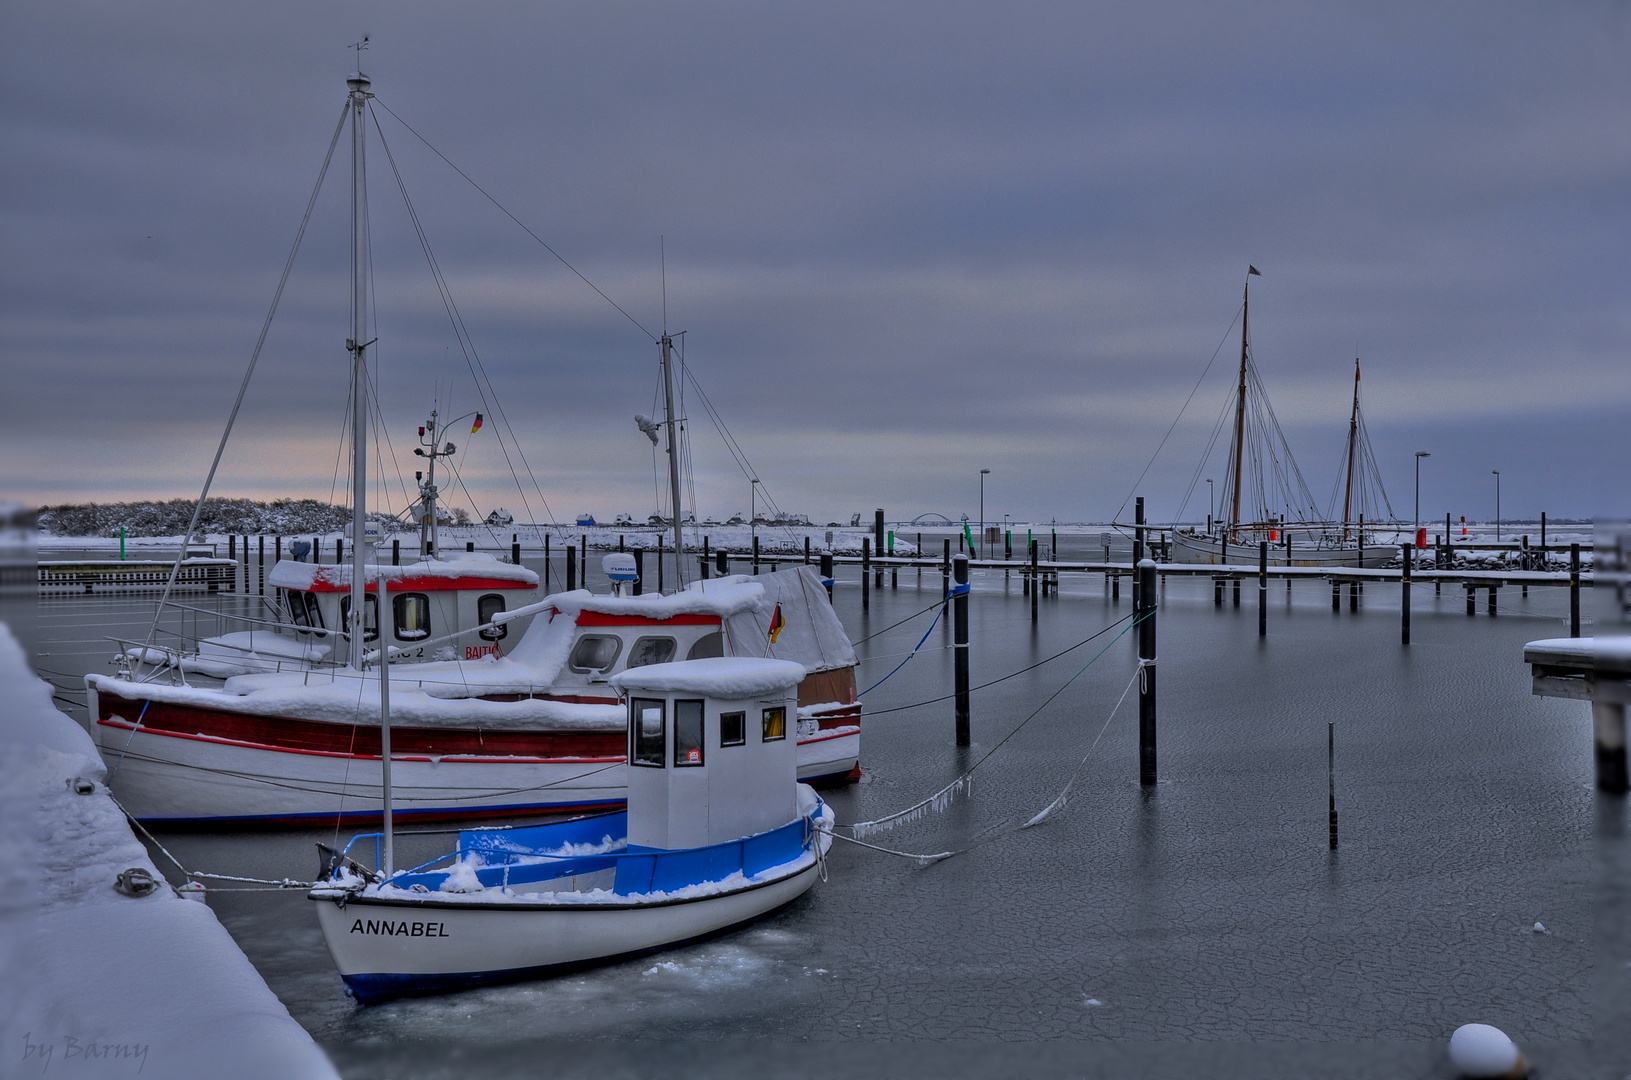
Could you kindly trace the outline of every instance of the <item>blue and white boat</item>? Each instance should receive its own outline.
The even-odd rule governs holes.
[[[812,789],[796,781],[796,688],[805,670],[791,661],[750,658],[710,658],[636,667],[612,678],[612,686],[627,699],[628,810],[533,827],[463,831],[454,851],[423,867],[393,873],[387,832],[382,867],[370,869],[347,857],[337,858],[325,879],[310,892],[328,947],[351,994],[364,1003],[532,977],[629,958],[724,933],[775,911],[801,896],[823,875],[834,815]]]

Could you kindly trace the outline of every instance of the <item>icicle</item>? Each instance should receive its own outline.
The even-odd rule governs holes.
[[[894,814],[870,821],[854,823],[849,827],[854,837],[860,838],[892,830],[897,827],[914,823],[931,814],[937,814],[943,811],[960,796],[969,796],[972,788],[972,774],[965,774],[951,784],[913,806]]]

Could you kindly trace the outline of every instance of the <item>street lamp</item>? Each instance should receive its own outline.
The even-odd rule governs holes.
[[[1500,470],[1491,470],[1496,479],[1495,483],[1496,491],[1496,525],[1497,533],[1496,538],[1498,544],[1501,540],[1501,521],[1500,498]]]
[[[983,467],[980,471],[980,506],[981,542],[982,558],[988,557],[984,512],[984,501],[983,496],[984,478],[991,470]]]
[[[1430,452],[1418,450],[1415,454],[1415,505],[1413,526],[1419,533],[1420,527],[1419,522],[1420,514],[1419,510],[1420,470],[1421,459],[1430,456]]]
[[[756,538],[756,490],[761,481],[757,478],[750,478],[750,538]]]

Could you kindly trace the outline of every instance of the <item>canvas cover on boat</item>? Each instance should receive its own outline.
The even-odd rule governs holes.
[[[752,577],[736,576],[724,580],[757,582],[766,590],[763,600],[752,608],[726,617],[724,621],[728,655],[761,657],[795,661],[811,673],[855,666],[857,657],[816,571],[809,566],[799,565],[772,573]],[[782,627],[771,641],[771,624],[779,604]]]

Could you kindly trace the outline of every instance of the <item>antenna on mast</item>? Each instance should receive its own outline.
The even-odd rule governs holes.
[[[663,334],[667,335],[666,310],[666,268],[665,237],[660,233],[660,261],[662,304],[662,318]]]
[[[356,55],[356,70],[360,72],[362,67],[360,57],[360,52],[368,49],[369,41],[369,36],[365,35],[360,41],[347,46],[349,48],[353,49]]]

